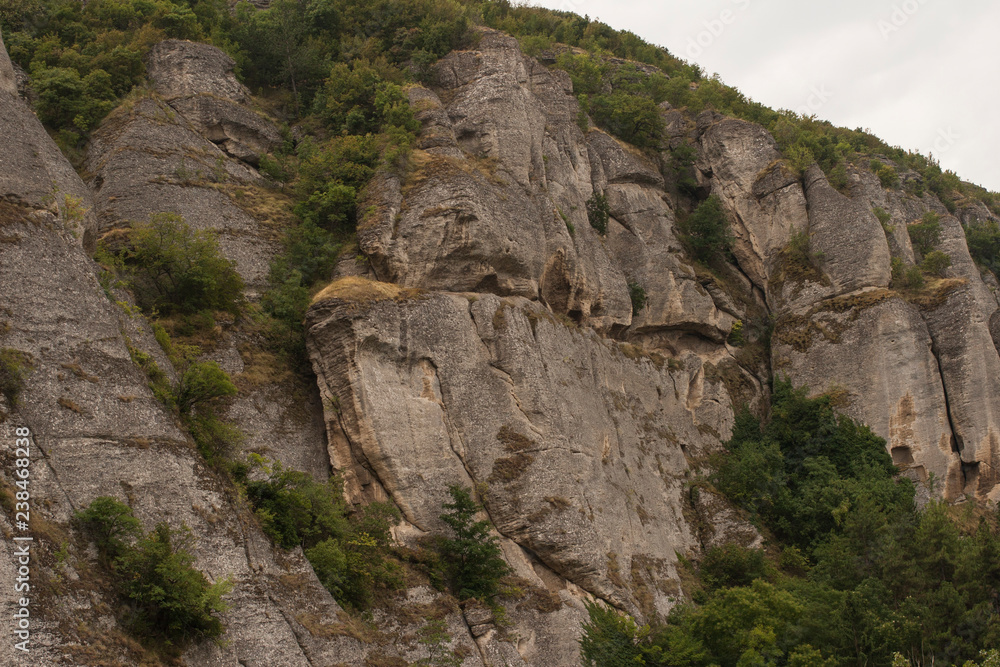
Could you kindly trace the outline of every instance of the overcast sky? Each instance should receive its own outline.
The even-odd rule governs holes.
[[[890,144],[936,156],[943,168],[954,170],[961,178],[1000,192],[1000,88],[997,74],[1000,70],[1000,3],[992,0],[848,0],[817,2],[794,0],[532,0],[532,4],[589,15],[619,29],[627,29],[685,59],[701,65],[708,75],[718,73],[724,82],[740,89],[745,95],[771,107],[813,113],[840,126],[867,128]]]

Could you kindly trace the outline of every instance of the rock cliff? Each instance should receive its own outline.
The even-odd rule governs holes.
[[[682,110],[662,108],[671,146],[692,145],[699,196],[719,196],[735,241],[727,267],[712,272],[687,256],[679,224],[690,211],[671,185],[670,151],[639,150],[594,127],[584,131],[569,75],[524,54],[513,37],[486,30],[474,50],[453,52],[434,65],[434,84],[406,91],[421,128],[408,168],[376,174],[359,206],[358,247],[366,263],[341,262],[329,285],[314,297],[305,322],[312,377],[260,376],[261,334],[247,321],[226,326],[202,357],[220,362],[241,388],[224,413],[247,432],[247,446],[321,479],[337,472],[350,502],[390,501],[404,516],[395,538],[410,547],[445,528],[439,516],[450,483],[473,487],[526,594],[506,603],[507,624],[413,581],[393,608],[374,613],[375,633],[352,626],[300,553],[274,547],[226,478],[204,463],[176,416],[157,401],[135,359],[145,353],[170,367],[152,332],[121,291],[100,282],[92,256],[97,241],[161,212],[177,213],[195,229],[212,229],[246,283],[249,300],[259,299],[290,216],[287,196],[269,187],[256,167],[282,136],[232,73],[234,62],[215,47],[170,39],[153,48],[147,64],[150,85],[113,112],[93,134],[79,178],[19,95],[12,65],[0,47],[0,346],[23,354],[32,370],[17,406],[0,397],[0,443],[6,463],[13,459],[14,427],[32,429],[32,482],[46,611],[39,619],[39,643],[30,663],[5,644],[4,664],[88,664],[104,654],[124,665],[136,660],[82,554],[66,565],[54,555],[69,538],[71,513],[101,494],[126,500],[148,529],[162,520],[189,525],[197,539],[197,566],[213,580],[233,578],[225,643],[199,645],[182,656],[189,665],[327,665],[428,657],[414,635],[420,616],[434,609],[463,665],[575,665],[585,600],[599,598],[642,619],[666,614],[683,596],[679,558],[728,541],[759,545],[762,538],[721,496],[690,491],[729,435],[740,407],[766,410],[768,381],[776,374],[837,398],[839,407],[886,439],[892,459],[931,494],[949,499],[1000,499],[1000,308],[995,277],[982,274],[968,252],[962,222],[992,214],[971,204],[950,215],[935,197],[885,189],[869,169],[850,166],[847,185],[836,189],[817,165],[797,174],[764,127],[709,112],[688,119]],[[929,211],[941,214],[940,249],[952,265],[917,291],[893,281],[893,259],[915,262],[907,227]],[[769,349],[761,337],[756,354],[732,335],[744,323],[774,321]],[[609,216],[604,234],[590,224],[587,205],[596,195],[606,197]],[[15,577],[10,542],[5,541],[0,587],[9,590]],[[6,537],[14,530],[7,515],[0,519]]]

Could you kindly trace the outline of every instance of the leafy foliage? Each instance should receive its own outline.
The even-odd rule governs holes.
[[[470,490],[454,485],[448,488],[453,501],[442,506],[448,511],[440,517],[451,529],[455,537],[441,540],[440,549],[446,560],[451,573],[454,588],[462,599],[474,597],[489,602],[499,593],[501,579],[511,571],[501,556],[502,552],[495,538],[490,533],[489,520],[474,521],[475,516],[482,508],[471,496]]]
[[[706,263],[728,256],[733,242],[727,217],[721,201],[718,196],[712,195],[699,205],[685,218],[678,223],[684,241],[695,258]]]
[[[590,113],[596,123],[618,137],[641,148],[657,148],[662,140],[663,126],[656,103],[651,99],[642,95],[631,94],[624,92],[615,92],[608,95],[599,95],[592,98],[589,105]]]
[[[995,221],[977,221],[972,222],[965,227],[965,232],[970,253],[978,265],[993,272],[994,276],[1000,276],[1000,225]]]
[[[633,316],[637,315],[645,306],[647,301],[647,295],[645,289],[637,283],[629,281],[628,286],[632,307],[632,312]]]
[[[115,560],[114,566],[122,593],[134,611],[134,615],[130,620],[133,632],[141,636],[147,634],[160,635],[173,643],[221,636],[225,629],[218,615],[228,608],[221,598],[233,589],[230,581],[224,580],[211,585],[204,574],[193,567],[194,557],[190,552],[192,540],[188,529],[174,530],[165,523],[160,523],[148,534],[138,540],[135,546],[124,550]]]
[[[18,403],[19,397],[24,388],[27,376],[31,368],[28,355],[13,348],[0,348],[0,392],[6,399],[9,406],[14,408]]]
[[[223,580],[211,585],[203,574],[193,567],[194,557],[191,553],[193,543],[189,529],[176,530],[161,522],[149,534],[143,534],[140,524],[128,506],[110,497],[100,497],[74,515],[78,524],[94,538],[104,561],[113,573],[118,593],[130,608],[126,624],[137,637],[158,639],[168,644],[184,644],[191,641],[221,636],[225,629],[218,616],[228,608],[222,597],[233,589],[231,581]]]
[[[99,255],[99,259],[116,267],[144,310],[164,314],[176,312],[189,314],[207,310],[217,310],[238,314],[243,306],[243,283],[232,262],[221,256],[214,232],[193,230],[176,214],[163,213],[152,215],[149,223],[136,224],[129,230],[126,243],[114,249],[105,244]]]
[[[606,197],[603,193],[599,193],[595,191],[586,202],[586,209],[590,225],[602,235],[607,234],[607,225],[610,215],[610,208]]]
[[[375,592],[381,588],[394,588],[400,585],[398,567],[388,557],[392,541],[390,528],[399,522],[400,514],[391,504],[374,502],[357,511],[349,510],[343,496],[342,484],[336,477],[317,483],[309,474],[283,468],[279,462],[269,462],[257,455],[250,455],[247,466],[236,475],[265,532],[279,545],[285,548],[303,547],[320,580],[340,603],[361,609],[370,606]]]
[[[85,508],[74,513],[74,519],[93,539],[100,553],[105,557],[113,557],[128,547],[131,542],[142,534],[142,526],[138,519],[133,516],[132,508],[112,497],[103,496],[95,499]]]
[[[921,258],[933,250],[940,239],[940,215],[930,211],[925,213],[920,223],[910,224],[907,228],[908,233],[915,252]]]
[[[176,392],[176,402],[182,416],[186,416],[199,406],[203,406],[216,399],[237,394],[237,390],[230,380],[228,375],[213,360],[204,362],[194,362],[187,366],[181,375]]]
[[[57,131],[56,138],[72,154],[86,136],[117,103],[119,99],[141,83],[145,73],[143,59],[151,46],[166,38],[211,40],[233,23],[225,6],[211,0],[174,1],[170,0],[127,0],[84,3],[66,2],[34,2],[30,1],[8,2],[0,12],[0,22],[11,57],[31,74],[32,86],[37,94],[36,109],[42,121]]]
[[[829,397],[808,398],[804,389],[793,389],[787,381],[775,381],[772,415],[763,425],[744,411],[738,418],[725,456],[713,480],[718,488],[749,511],[784,548],[777,568],[763,552],[730,545],[707,550],[700,565],[697,603],[677,606],[663,624],[645,628],[607,608],[590,609],[590,620],[585,626],[580,650],[591,664],[716,665],[727,667],[755,664],[822,665],[960,664],[978,657],[985,662],[995,657],[982,650],[996,646],[1000,635],[1000,611],[995,604],[1000,590],[1000,533],[997,514],[978,512],[969,502],[962,511],[935,500],[919,511],[914,502],[914,488],[908,479],[897,479],[883,442],[866,428],[834,412]]]
[[[946,254],[938,250],[934,250],[929,252],[925,255],[921,264],[921,270],[929,274],[937,276],[943,276],[945,269],[951,265],[951,258]]]
[[[715,480],[719,489],[765,522],[789,543],[799,547],[808,553],[816,541],[835,528],[840,521],[835,510],[842,507],[859,507],[871,493],[878,498],[886,515],[907,511],[912,505],[912,486],[907,482],[896,482],[892,477],[894,469],[883,442],[866,427],[833,412],[829,397],[807,398],[805,390],[794,390],[787,381],[777,380],[774,386],[772,417],[763,430],[757,428],[756,419],[745,411],[739,415],[732,439],[728,442],[729,455],[716,471]]]

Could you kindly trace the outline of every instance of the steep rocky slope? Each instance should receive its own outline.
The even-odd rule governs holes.
[[[0,48],[0,276],[0,345],[25,353],[33,368],[19,406],[0,404],[3,456],[12,458],[13,428],[27,424],[34,434],[33,491],[48,605],[39,622],[39,646],[28,663],[6,646],[5,664],[85,664],[107,654],[127,665],[134,657],[115,621],[81,551],[63,565],[55,561],[72,512],[101,494],[126,499],[148,528],[162,520],[189,525],[197,539],[197,566],[214,580],[233,577],[226,643],[201,645],[183,656],[190,665],[325,665],[429,657],[415,635],[425,617],[442,619],[463,665],[574,665],[586,598],[600,598],[643,619],[666,613],[682,596],[677,558],[726,541],[760,544],[757,532],[717,495],[690,493],[710,454],[720,450],[742,403],[763,410],[772,373],[837,397],[843,409],[887,439],[892,458],[931,493],[950,499],[1000,497],[1000,313],[995,280],[984,279],[969,255],[961,223],[991,214],[971,204],[952,215],[929,193],[920,198],[884,188],[868,169],[851,168],[846,189],[836,190],[817,166],[795,174],[763,127],[706,111],[695,119],[663,105],[669,145],[693,144],[699,193],[719,195],[731,220],[735,262],[713,274],[683,251],[678,223],[688,210],[671,183],[670,151],[639,150],[596,128],[583,132],[569,76],[522,53],[515,38],[485,30],[475,50],[453,52],[435,65],[435,85],[407,89],[422,130],[406,171],[378,173],[359,208],[358,244],[366,262],[342,261],[330,285],[316,295],[307,317],[307,341],[315,379],[263,372],[260,334],[247,322],[228,323],[206,354],[234,376],[241,389],[225,413],[249,435],[246,445],[323,479],[336,470],[352,503],[388,499],[402,511],[399,542],[410,545],[445,528],[439,516],[450,483],[474,488],[527,595],[507,603],[508,625],[414,581],[393,607],[374,612],[375,632],[350,625],[300,554],[271,546],[241,499],[200,457],[174,415],[155,399],[133,358],[135,349],[168,363],[144,321],[130,317],[126,295],[101,288],[91,256],[97,239],[161,212],[177,213],[196,229],[213,229],[246,282],[249,299],[259,297],[289,215],[287,197],[269,187],[255,167],[281,136],[232,73],[233,62],[215,48],[171,39],[153,48],[147,66],[151,85],[114,112],[92,136],[81,181],[18,95],[13,71]],[[906,227],[931,210],[942,215],[939,248],[952,259],[944,277],[918,290],[900,290],[891,283],[891,259],[915,260]],[[730,342],[735,323],[774,320],[771,349],[755,356]],[[595,193],[606,195],[610,216],[605,235],[590,226],[586,204]],[[6,541],[0,586],[12,586],[11,543]],[[629,291],[642,286],[647,304],[634,310]],[[874,207],[891,214],[881,225]]]

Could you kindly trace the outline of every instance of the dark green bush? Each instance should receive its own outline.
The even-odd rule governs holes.
[[[99,260],[115,265],[134,294],[139,305],[147,312],[191,314],[206,310],[217,310],[238,314],[243,306],[243,283],[232,262],[221,256],[215,234],[208,231],[194,231],[176,214],[162,213],[151,216],[150,222],[137,224],[129,231],[127,243],[118,248],[104,247],[99,253]]]
[[[340,603],[363,609],[370,606],[375,592],[381,588],[396,589],[403,585],[399,564],[388,558],[392,544],[390,528],[400,521],[399,512],[391,504],[375,502],[366,506],[350,517],[350,531],[340,538],[329,538],[304,551],[321,581]]]
[[[573,85],[573,93],[578,94],[592,95],[600,93],[603,79],[606,69],[606,65],[602,59],[593,54],[576,54],[568,51],[560,54],[557,60],[557,67],[569,72]]]
[[[733,543],[728,543],[723,546],[714,546],[705,551],[700,567],[700,579],[709,590],[739,586],[747,586],[757,579],[767,579],[774,575],[775,571],[762,549],[748,549]]]
[[[103,496],[95,499],[85,508],[74,513],[74,519],[81,528],[90,535],[102,556],[107,559],[112,559],[130,547],[131,543],[142,534],[142,526],[138,519],[133,516],[132,508],[112,497]]]
[[[389,558],[392,548],[391,527],[399,523],[401,517],[397,509],[388,503],[373,502],[358,510],[350,511],[343,497],[342,484],[338,478],[331,478],[325,482],[316,482],[306,473],[285,469],[277,462],[270,463],[256,455],[251,455],[248,464],[236,474],[264,530],[277,544],[285,548],[302,546],[319,579],[341,604],[361,609],[369,607],[376,591],[381,588],[397,588],[402,585],[397,564]],[[256,474],[250,479],[252,470],[263,472],[263,479]]]
[[[960,510],[936,499],[918,511],[911,482],[896,478],[883,441],[853,421],[835,414],[827,397],[812,398],[781,380],[775,382],[771,415],[762,424],[744,411],[737,419],[726,457],[713,481],[729,498],[746,508],[768,529],[772,546],[781,548],[784,574],[779,574],[764,551],[731,546],[706,550],[699,572],[694,603],[676,605],[663,624],[639,627],[632,619],[602,607],[592,608],[580,643],[585,665],[623,665],[814,665],[828,667],[858,663],[886,667],[899,663],[893,654],[919,657],[923,664],[963,664],[1000,640],[1000,614],[994,603],[1000,584],[1000,528],[993,513],[984,514],[967,504]]]
[[[683,143],[670,151],[671,156],[670,169],[673,174],[678,190],[688,196],[694,196],[697,190],[698,184],[694,176],[693,167],[697,154],[697,150],[689,144]]]
[[[946,269],[951,265],[951,258],[946,254],[938,250],[934,250],[924,255],[921,265],[921,269],[925,272],[932,275],[941,277]]]
[[[204,574],[193,567],[195,558],[190,552],[193,541],[188,529],[174,530],[165,523],[160,523],[148,534],[137,541],[135,546],[124,549],[114,562],[114,569],[119,587],[132,612],[126,623],[137,636],[158,636],[173,644],[221,636],[226,629],[218,616],[229,607],[221,598],[233,589],[231,581],[223,580],[211,585]]]
[[[174,530],[165,523],[158,524],[152,532],[144,535],[139,521],[134,516],[130,507],[111,497],[104,496],[95,499],[85,508],[75,513],[74,520],[95,541],[104,564],[111,568],[117,590],[129,610],[123,622],[138,638],[161,640],[169,645],[181,645],[192,640],[218,637],[226,630],[218,616],[228,608],[221,598],[233,589],[231,582],[226,579],[211,585],[201,572],[193,568],[194,558],[190,551],[194,544],[188,528]]]
[[[502,557],[502,552],[495,537],[490,534],[490,524],[488,520],[475,521],[475,515],[483,509],[472,497],[469,489],[453,485],[448,488],[453,502],[442,505],[447,512],[441,515],[441,519],[449,526],[454,534],[454,538],[443,538],[440,542],[440,549],[449,569],[454,589],[461,599],[476,598],[490,603],[500,591],[500,582],[511,570]]]
[[[0,392],[6,399],[9,406],[13,408],[17,405],[20,395],[24,388],[27,376],[31,367],[28,356],[21,351],[11,348],[0,348]]]
[[[588,218],[590,225],[602,235],[607,234],[607,225],[610,215],[610,208],[607,199],[604,194],[594,191],[590,198],[586,201],[586,207]]]
[[[182,416],[187,416],[194,410],[220,398],[235,395],[237,390],[226,373],[213,361],[190,363],[182,373],[176,391],[176,404]]]
[[[645,307],[647,300],[647,295],[645,289],[637,283],[629,281],[628,286],[632,307],[632,313],[634,317]]]
[[[898,188],[900,180],[895,169],[879,160],[872,159],[870,163],[871,169],[878,177],[883,188]]]
[[[656,103],[648,97],[624,92],[616,92],[611,94],[591,96],[589,103],[589,112],[596,123],[618,137],[641,148],[658,148],[662,142],[663,132],[663,123]]]
[[[978,265],[993,272],[995,276],[1000,276],[1000,225],[995,221],[977,221],[972,222],[965,227],[965,233],[970,253]]]
[[[910,289],[918,289],[924,286],[925,281],[920,267],[915,265],[906,268],[903,280],[903,287]]]
[[[302,545],[308,547],[328,537],[342,537],[349,532],[341,486],[334,477],[322,483],[316,482],[307,473],[283,468],[280,463],[274,462],[268,467],[267,463],[258,457],[252,460],[256,466],[262,468],[266,475],[263,479],[248,479],[243,481],[247,497],[254,508],[264,530],[276,543],[285,548],[291,548]]]
[[[686,218],[679,220],[678,225],[682,238],[695,258],[705,263],[726,258],[730,252],[733,241],[727,216],[719,196],[713,195],[697,206]]]
[[[873,207],[873,212],[886,234],[892,234],[895,228],[890,224],[892,215],[890,213],[879,207]]]
[[[815,541],[834,528],[834,511],[842,502],[854,507],[870,494],[881,494],[886,513],[905,511],[912,503],[913,488],[909,483],[896,484],[892,477],[895,469],[885,449],[885,441],[850,419],[836,414],[831,407],[829,397],[807,398],[805,390],[794,390],[787,381],[775,380],[771,419],[761,431],[754,417],[744,410],[739,416],[728,446],[729,454],[712,477],[721,491],[768,525],[784,539],[808,553]]]
[[[849,183],[848,174],[846,168],[846,161],[840,160],[830,171],[828,175],[828,181],[833,187],[842,193],[849,194]]]
[[[928,253],[932,251],[939,241],[940,237],[940,216],[933,212],[928,211],[923,217],[920,223],[910,224],[907,229],[915,253],[921,258]]]

